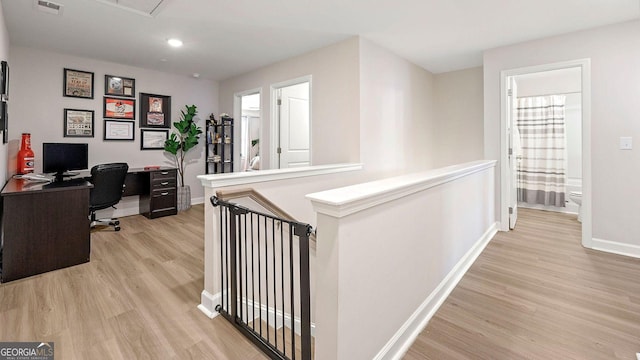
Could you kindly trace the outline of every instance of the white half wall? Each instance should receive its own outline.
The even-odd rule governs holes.
[[[495,232],[493,181],[495,161],[478,161],[307,195],[318,214],[317,254],[316,325],[315,358],[320,360],[375,359],[399,359],[407,349]]]
[[[632,199],[637,192],[637,180],[640,175],[640,153],[639,149],[619,150],[619,138],[626,135],[640,140],[640,128],[638,124],[638,95],[640,91],[640,40],[640,22],[638,20],[489,50],[484,53],[484,151],[486,159],[500,159],[501,132],[500,127],[500,71],[587,58],[591,60],[591,181],[592,237],[617,243],[636,246],[640,245],[640,209]],[[501,217],[500,192],[496,191],[496,214]],[[497,166],[496,188],[500,190],[500,166]]]
[[[35,152],[36,172],[42,172],[42,142],[69,142],[89,144],[89,167],[100,163],[126,161],[132,168],[148,165],[158,165],[175,166],[168,154],[161,150],[140,150],[139,103],[135,106],[135,141],[103,141],[103,112],[104,78],[105,74],[135,78],[136,102],[139,102],[139,93],[144,92],[171,96],[171,122],[179,120],[181,109],[186,105],[195,104],[198,108],[198,125],[204,128],[205,122],[211,112],[217,113],[218,84],[213,81],[188,77],[103,61],[22,47],[11,47],[10,63],[11,69],[10,139],[18,141],[22,132],[31,132],[32,148]],[[72,138],[63,136],[63,108],[91,110],[95,111],[94,138]],[[94,99],[86,99],[63,97],[63,68],[69,68],[94,72]],[[196,176],[205,172],[204,153],[205,139],[202,135],[199,145],[188,153],[187,158],[189,165],[186,170],[185,183],[191,186],[191,198],[202,198],[204,192]],[[137,209],[137,199],[124,198],[119,207]],[[15,159],[15,152],[10,156]],[[9,172],[16,172],[12,167]]]

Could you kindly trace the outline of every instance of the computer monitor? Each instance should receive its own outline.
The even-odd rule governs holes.
[[[64,176],[72,176],[75,174],[68,174],[69,171],[88,169],[88,144],[84,143],[43,143],[43,173],[55,173],[56,177],[56,181],[62,181]]]

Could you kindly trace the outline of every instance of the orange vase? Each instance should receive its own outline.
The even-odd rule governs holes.
[[[34,157],[34,153],[31,147],[30,133],[22,133],[21,147],[17,157],[17,174],[25,174],[34,172],[34,163],[35,165]]]

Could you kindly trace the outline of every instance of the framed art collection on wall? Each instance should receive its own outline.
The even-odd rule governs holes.
[[[139,106],[140,150],[164,150],[164,144],[168,138],[171,124],[171,96],[139,92],[139,99],[136,99],[136,82],[134,78],[115,75],[105,74],[104,79],[103,114],[103,141],[135,141],[136,101]],[[64,137],[95,137],[95,110],[89,110],[64,108]],[[94,72],[64,68],[63,96],[84,99],[94,99]],[[6,104],[0,106],[0,116],[5,119]],[[8,65],[6,71],[3,63],[2,72],[2,79],[8,78]],[[0,80],[0,89],[4,95],[6,86]]]

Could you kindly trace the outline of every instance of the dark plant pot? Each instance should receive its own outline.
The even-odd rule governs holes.
[[[191,205],[190,185],[186,185],[184,186],[179,186],[177,189],[177,210],[180,211],[184,211],[190,209]]]

